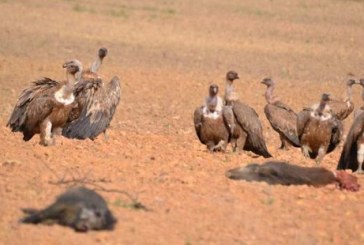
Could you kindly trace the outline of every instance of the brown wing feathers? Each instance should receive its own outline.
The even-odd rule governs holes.
[[[110,124],[120,99],[120,83],[118,78],[114,77],[111,81],[107,89],[101,86],[102,82],[101,80],[89,81],[85,81],[77,87],[75,92],[80,108],[74,108],[74,114],[79,112],[79,116],[75,119],[67,123],[63,129],[62,134],[66,137],[71,138],[84,139],[89,138],[93,139],[106,130]]]

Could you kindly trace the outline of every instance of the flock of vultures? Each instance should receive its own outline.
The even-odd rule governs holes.
[[[63,83],[46,77],[34,82],[22,92],[6,125],[14,132],[22,132],[24,141],[29,141],[36,134],[40,134],[40,144],[47,146],[55,144],[55,136],[60,135],[68,138],[83,139],[95,139],[99,134],[106,133],[120,100],[121,91],[119,78],[115,76],[110,82],[106,83],[98,71],[108,51],[104,48],[100,48],[96,59],[88,69],[84,69],[80,61],[72,60],[63,64],[68,78]],[[267,102],[264,112],[272,127],[280,136],[281,144],[280,148],[286,150],[292,147],[300,147],[304,156],[315,160],[318,166],[325,155],[335,150],[342,138],[343,130],[342,121],[354,111],[352,100],[352,85],[359,84],[364,88],[364,79],[357,81],[351,78],[347,82],[347,98],[343,101],[332,99],[329,94],[323,93],[318,103],[297,113],[273,95],[276,82],[268,77],[261,81],[267,88],[265,94]],[[226,73],[226,84],[224,98],[218,97],[219,87],[212,83],[209,88],[209,94],[204,103],[194,111],[194,125],[197,136],[201,143],[206,145],[209,151],[225,151],[229,143],[234,151],[250,151],[265,158],[272,157],[267,148],[263,135],[262,125],[256,112],[253,108],[239,100],[239,95],[234,89],[233,82],[240,77],[234,70]],[[356,174],[363,174],[364,147],[364,106],[356,111],[354,121],[348,134],[336,170],[332,171],[321,167],[302,167],[291,163],[276,161],[269,161],[263,164],[250,164],[245,167],[233,169],[226,172],[226,176],[231,179],[251,181],[263,181],[269,184],[322,186],[334,182],[338,188],[357,192],[360,186],[355,175],[349,173],[344,170],[349,168]],[[55,203],[42,210],[28,209],[22,210],[28,215],[20,221],[26,223],[57,223],[71,227],[78,231],[112,229],[116,221],[103,198],[97,193],[82,186],[67,191],[58,197]]]

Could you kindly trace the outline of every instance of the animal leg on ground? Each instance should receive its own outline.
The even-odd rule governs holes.
[[[40,144],[46,146],[52,145],[54,144],[54,140],[52,137],[52,123],[47,119],[43,121],[40,126]]]
[[[233,148],[234,153],[235,151],[239,151],[243,150],[246,143],[247,138],[247,134],[245,132],[241,132],[239,136],[236,140],[235,148]]]
[[[302,145],[301,149],[303,154],[306,158],[309,158],[310,157],[309,153],[310,149],[307,145]]]
[[[326,149],[322,146],[321,145],[318,151],[318,154],[315,160],[317,165],[320,165],[321,162],[326,153]]]
[[[289,150],[289,145],[287,141],[282,134],[278,134],[280,135],[281,144],[282,145],[278,148],[284,150]]]
[[[207,149],[212,152],[213,152],[215,147],[215,143],[212,141],[210,141],[206,143]]]
[[[220,142],[215,146],[214,146],[213,150],[216,151],[226,151],[227,144],[224,140],[220,140]]]
[[[358,168],[354,173],[359,174],[364,174],[364,172],[362,168],[363,163],[364,159],[364,145],[360,144],[358,147],[359,150],[358,150],[357,154]]]
[[[105,129],[103,133],[104,133],[104,140],[107,141],[109,140],[109,136],[107,132],[106,131]]]
[[[56,129],[55,127],[52,131],[53,138],[54,136],[58,136],[62,135],[62,128],[58,127]]]

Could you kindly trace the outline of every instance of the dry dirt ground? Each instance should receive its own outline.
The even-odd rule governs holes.
[[[211,154],[198,141],[193,128],[192,116],[194,108],[202,103],[212,81],[224,88],[224,74],[231,69],[238,71],[241,79],[235,84],[241,99],[256,109],[264,126],[264,134],[269,149],[276,159],[290,161],[303,166],[313,166],[314,162],[303,157],[299,149],[279,151],[279,138],[271,128],[263,113],[265,88],[259,83],[263,77],[271,76],[278,82],[276,94],[297,111],[318,101],[321,92],[330,92],[333,97],[342,98],[344,91],[344,83],[350,72],[358,77],[364,76],[364,1],[324,0],[223,1],[215,0],[149,0],[127,1],[66,0],[62,1],[34,0],[0,0],[0,157],[0,244],[260,244],[364,244],[364,189],[356,193],[337,190],[334,185],[321,188],[272,186],[262,183],[233,182],[224,176],[226,170],[253,162],[263,163],[265,159],[230,152]],[[101,45],[110,49],[101,71],[106,80],[117,74],[122,80],[122,98],[110,128],[108,141],[102,136],[94,141],[81,141],[58,138],[56,146],[46,148],[38,145],[39,137],[24,143],[20,133],[11,133],[5,125],[20,93],[30,82],[44,76],[60,80],[66,78],[61,66],[66,59],[77,58],[88,67]],[[24,225],[18,223],[24,207],[43,207],[53,201],[56,196],[75,183],[82,183],[91,188],[125,191],[151,211],[132,209],[132,201],[128,196],[118,192],[100,191],[119,220],[114,232],[92,232],[81,234],[60,226]],[[342,145],[331,154],[325,157],[322,166],[335,170]],[[361,88],[355,86],[354,99],[356,106],[361,105]],[[353,119],[351,115],[345,122],[346,133]],[[359,176],[359,182],[364,188],[364,176]]]

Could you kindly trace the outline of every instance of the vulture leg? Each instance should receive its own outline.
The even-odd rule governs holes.
[[[241,131],[238,138],[233,140],[232,143],[233,141],[233,151],[235,152],[241,150],[243,150],[246,143],[247,137],[247,133],[241,130]]]
[[[358,165],[358,169],[353,173],[360,174],[364,174],[364,172],[362,168],[364,159],[364,145],[362,144],[361,143],[358,147],[357,157]]]
[[[54,144],[54,140],[52,137],[52,124],[49,119],[46,119],[41,123],[40,128],[40,140],[41,138],[40,144],[46,146],[52,145]]]
[[[215,148],[215,143],[212,141],[210,141],[206,143],[206,145],[209,151],[213,152]]]
[[[62,135],[62,128],[58,127],[56,129],[55,127],[52,131],[52,135],[54,136],[58,136]]]
[[[228,143],[223,140],[220,140],[218,144],[215,146],[213,148],[214,151],[221,151],[225,152],[226,150],[227,144]]]
[[[105,129],[103,133],[104,133],[104,140],[107,141],[109,140],[109,137]]]
[[[278,148],[284,150],[289,150],[289,144],[286,140],[284,136],[282,134],[278,134],[280,135],[281,144],[282,145]]]
[[[312,150],[306,145],[302,145],[301,148],[302,152],[304,156],[304,157],[309,158],[310,158],[310,154],[308,153]]]
[[[321,145],[318,151],[318,154],[315,160],[317,165],[321,165],[320,164],[327,151],[327,149],[326,149],[322,146]]]

